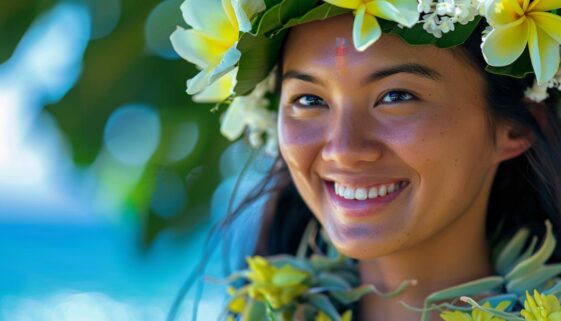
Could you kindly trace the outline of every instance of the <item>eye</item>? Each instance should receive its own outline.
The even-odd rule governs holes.
[[[310,108],[311,107],[322,107],[327,106],[327,105],[326,101],[319,97],[315,95],[311,95],[307,94],[296,97],[292,102],[300,107]]]
[[[376,103],[379,104],[391,104],[408,101],[416,99],[416,97],[412,94],[406,91],[400,90],[393,90],[388,92]]]

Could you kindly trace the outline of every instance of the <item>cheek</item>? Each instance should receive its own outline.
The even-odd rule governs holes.
[[[279,115],[278,134],[279,132],[279,146],[281,154],[290,172],[297,189],[304,200],[314,213],[319,213],[319,199],[317,199],[318,191],[314,189],[320,179],[313,173],[313,165],[320,156],[321,147],[324,141],[324,126],[322,122],[314,121],[306,121],[289,117],[281,111]]]
[[[318,154],[324,139],[324,125],[319,121],[308,121],[294,118],[281,111],[279,117],[278,131],[279,135],[279,146],[283,157],[289,167],[303,171],[308,171],[314,160]]]

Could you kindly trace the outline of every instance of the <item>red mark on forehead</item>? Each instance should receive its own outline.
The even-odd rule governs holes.
[[[336,48],[335,52],[336,60],[336,65],[337,71],[342,72],[346,69],[346,57],[348,49],[348,42],[346,38],[342,37],[336,37]]]

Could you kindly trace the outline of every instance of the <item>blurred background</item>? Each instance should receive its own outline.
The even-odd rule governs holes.
[[[186,27],[179,9],[181,0],[0,0],[0,321],[108,321],[164,320],[180,289],[202,257],[211,258],[206,274],[220,276],[229,272],[229,267],[238,264],[254,245],[255,229],[259,223],[258,209],[252,207],[234,226],[233,230],[245,228],[244,238],[221,235],[238,255],[210,252],[220,246],[204,247],[209,230],[263,175],[272,163],[267,156],[253,153],[244,141],[230,143],[219,134],[219,115],[209,111],[214,106],[193,104],[185,92],[186,81],[197,71],[175,54],[169,41],[169,35],[178,25]],[[198,310],[201,320],[214,320],[220,312],[224,289],[220,284],[206,286]],[[188,320],[193,312],[193,295],[187,295],[176,320]],[[242,170],[246,176],[241,185],[237,179]]]

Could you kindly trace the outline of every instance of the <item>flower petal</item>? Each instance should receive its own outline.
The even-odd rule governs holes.
[[[550,13],[540,12],[533,12],[528,15],[535,21],[537,27],[545,32],[559,43],[561,43],[561,17]]]
[[[366,12],[374,16],[397,22],[408,27],[412,27],[419,19],[419,14],[417,10],[418,4],[416,0],[386,0],[384,1],[372,1],[366,4]]]
[[[554,77],[557,71],[560,61],[559,44],[546,33],[535,25],[534,21],[529,19],[529,38],[528,43],[532,65],[539,85],[541,85]]]
[[[209,76],[212,69],[211,68],[213,67],[207,67],[199,72],[199,73],[192,78],[188,80],[187,81],[187,92],[189,95],[193,95],[198,93],[205,89],[205,88],[209,86]]]
[[[362,1],[360,0],[325,0],[323,1],[331,4],[335,6],[350,9],[357,9],[361,4],[362,6]]]
[[[235,29],[239,29],[238,20],[232,4],[232,0],[222,0],[222,6],[227,16],[230,23]]]
[[[206,34],[198,30],[192,29],[187,30],[179,27],[170,35],[170,40],[175,51],[183,58],[190,62],[195,64],[201,68],[205,68],[210,65],[214,65],[218,63],[226,50],[228,49],[222,41],[210,37]]]
[[[238,138],[243,132],[246,126],[244,114],[244,109],[242,104],[236,102],[236,98],[232,103],[225,112],[222,121],[220,130],[223,136],[227,138],[232,141]]]
[[[216,65],[214,69],[211,73],[209,78],[209,82],[212,83],[225,74],[231,71],[239,60],[241,56],[241,52],[234,46],[233,46],[227,50],[222,57],[221,61]]]
[[[489,0],[485,2],[485,16],[490,25],[494,27],[511,23],[517,20],[520,16],[524,15],[524,10],[520,5],[519,1],[515,0]]]
[[[226,34],[233,29],[227,16],[222,6],[221,0],[207,0],[203,1],[191,0],[187,0],[180,6],[184,19],[188,25],[195,29],[202,30],[216,38],[223,38],[225,34]],[[235,30],[236,36],[237,38],[237,30]]]
[[[534,11],[532,12],[541,11],[550,11],[552,10],[561,8],[561,0],[534,0],[530,5],[528,9],[528,11]]]
[[[381,34],[381,29],[375,17],[366,13],[366,7],[363,5],[361,5],[356,12],[353,24],[353,39],[354,45],[357,51],[363,51],[367,49],[370,45],[380,38]]]
[[[239,30],[245,32],[251,31],[252,26],[250,20],[258,13],[265,10],[266,6],[263,0],[232,0],[232,4],[236,15],[239,26]]]
[[[212,83],[195,96],[192,97],[193,101],[202,103],[221,102],[228,98],[232,93],[235,85],[237,72],[237,68],[232,70],[216,81]]]
[[[512,24],[507,27],[501,28],[501,27],[493,29],[486,37],[482,45],[482,52],[487,63],[492,66],[505,66],[510,64],[516,60],[523,52],[528,41],[528,19],[519,19],[521,23]]]

